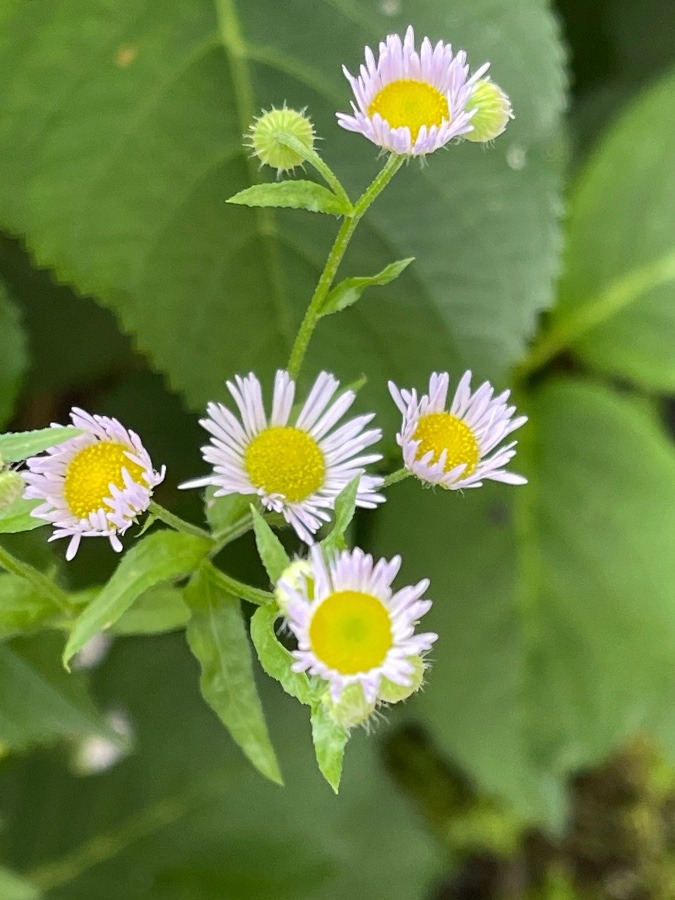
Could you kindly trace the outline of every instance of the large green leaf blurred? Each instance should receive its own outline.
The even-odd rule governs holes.
[[[16,399],[20,386],[21,379],[27,367],[28,361],[24,336],[17,310],[11,301],[2,283],[0,283],[0,427],[11,417]]]
[[[265,372],[282,363],[336,226],[308,213],[242,209],[226,205],[225,198],[260,177],[241,146],[241,136],[257,109],[284,102],[309,109],[325,142],[326,155],[353,190],[361,189],[376,170],[376,149],[360,137],[342,132],[335,123],[334,110],[348,108],[349,92],[340,64],[357,69],[365,46],[408,24],[401,15],[388,15],[380,4],[302,0],[235,4],[234,0],[155,0],[146,4],[100,0],[13,0],[0,14],[0,217],[7,229],[24,234],[38,262],[116,311],[157,365],[196,407],[221,391],[223,375],[255,367]],[[556,268],[560,152],[557,127],[564,96],[561,54],[553,21],[543,0],[463,0],[449,5],[443,0],[425,0],[414,7],[417,31],[467,47],[474,65],[491,58],[494,78],[511,93],[517,118],[493,149],[464,144],[434,155],[426,169],[412,163],[377,205],[347,263],[348,275],[371,275],[393,260],[415,254],[417,261],[398,282],[320,326],[312,364],[336,369],[347,381],[365,371],[381,392],[387,377],[410,379],[432,366],[470,364],[485,374],[497,374],[519,355],[540,310],[550,302],[550,279]]]
[[[4,828],[0,833],[0,853],[7,865],[26,874],[54,900],[120,900],[128,898],[235,900],[299,900],[306,897],[339,900],[349,895],[377,900],[405,900],[423,896],[442,862],[404,802],[376,766],[374,736],[358,735],[350,745],[340,797],[336,798],[315,768],[306,711],[266,679],[273,738],[279,748],[288,786],[282,790],[255,773],[199,696],[197,667],[179,635],[168,637],[118,640],[96,678],[102,705],[124,711],[135,731],[136,752],[106,773],[84,778],[67,773],[58,754],[29,756],[14,762],[8,777],[0,779]]]
[[[675,71],[637,98],[607,133],[582,172],[572,198],[565,272],[560,288],[560,303],[555,312],[553,337],[563,346],[571,344],[584,360],[600,370],[630,379],[648,390],[675,391],[675,133]]]
[[[563,379],[546,386],[526,403],[530,421],[524,428],[518,463],[527,470],[531,484],[521,489],[492,484],[465,496],[422,490],[418,484],[401,485],[379,514],[375,533],[377,549],[403,553],[405,579],[431,576],[430,596],[436,601],[428,622],[440,635],[428,684],[416,707],[442,739],[447,750],[485,785],[506,795],[522,809],[542,815],[554,794],[556,776],[598,759],[623,738],[652,721],[670,703],[675,682],[675,558],[671,552],[675,529],[675,456],[667,440],[645,410],[601,387]]]

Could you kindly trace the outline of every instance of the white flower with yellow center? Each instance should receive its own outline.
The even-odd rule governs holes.
[[[26,499],[39,499],[46,502],[32,510],[32,515],[52,524],[55,529],[49,540],[71,537],[65,558],[71,560],[77,552],[82,537],[107,537],[115,551],[120,552],[123,547],[117,536],[123,534],[149,506],[154,488],[164,479],[165,467],[159,473],[154,470],[149,456],[138,435],[122,426],[116,419],[87,413],[74,407],[70,415],[73,425],[86,432],[45,451],[45,455],[26,460],[28,471],[23,473],[27,486],[25,493]]]
[[[235,493],[257,495],[266,508],[282,514],[302,540],[312,544],[312,535],[326,521],[340,491],[357,476],[361,476],[356,505],[370,509],[385,499],[375,491],[383,484],[381,478],[364,474],[364,466],[381,459],[381,454],[371,453],[362,455],[362,451],[381,439],[381,429],[363,430],[375,414],[361,415],[333,429],[355,400],[355,392],[348,390],[332,400],[340,384],[331,374],[320,372],[298,416],[292,416],[296,384],[286,371],[278,371],[275,378],[271,417],[265,413],[260,382],[253,372],[244,378],[237,376],[227,386],[238,408],[241,421],[221,403],[208,403],[208,417],[199,422],[212,435],[210,443],[202,448],[203,459],[214,467],[212,475],[180,485],[184,488],[214,485],[216,497]]]
[[[468,370],[460,380],[449,410],[446,409],[449,385],[449,373],[432,373],[428,393],[419,398],[415,390],[400,390],[393,382],[389,383],[390,392],[403,417],[402,429],[397,436],[406,468],[420,479],[452,490],[482,486],[483,478],[517,485],[528,481],[521,475],[506,471],[505,467],[515,455],[516,440],[498,448],[501,441],[527,421],[526,415],[514,418],[515,406],[507,406],[508,390],[495,397],[493,387],[486,381],[472,394],[470,386],[472,373]]]
[[[306,671],[327,681],[333,701],[338,701],[347,687],[360,683],[367,703],[375,703],[383,680],[406,687],[413,685],[418,657],[429,650],[438,636],[434,633],[415,634],[414,629],[420,618],[431,608],[431,601],[422,598],[429,585],[427,579],[393,593],[391,586],[402,562],[398,556],[389,561],[382,559],[377,562],[358,548],[342,552],[326,563],[320,547],[314,546],[311,551],[312,578],[283,585],[286,601],[286,622],[298,641],[293,671]],[[311,583],[311,593],[306,589]]]
[[[414,30],[410,25],[402,42],[399,35],[389,35],[380,45],[377,61],[369,46],[365,48],[365,65],[361,65],[359,77],[352,76],[343,66],[344,73],[352,87],[356,102],[352,102],[353,115],[338,112],[337,117],[342,128],[360,133],[377,145],[400,155],[424,155],[439,149],[452,139],[472,131],[471,118],[475,111],[467,108],[476,83],[490,67],[487,62],[470,77],[465,52],[461,51],[454,55],[451,46],[440,41],[434,47],[425,36],[418,54],[415,48]]]

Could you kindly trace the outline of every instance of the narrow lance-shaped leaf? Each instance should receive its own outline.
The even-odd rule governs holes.
[[[83,612],[75,622],[63,655],[63,661],[65,666],[94,634],[113,625],[141,594],[154,585],[190,574],[197,568],[211,546],[210,542],[195,536],[163,530],[145,537],[126,553],[109,582],[97,597]]]
[[[344,751],[349,738],[349,733],[345,728],[334,721],[324,706],[319,704],[312,711],[311,720],[313,740],[317,762],[321,773],[336,793],[338,793],[342,770]]]
[[[185,597],[192,610],[192,616],[186,630],[186,637],[191,650],[201,666],[200,688],[202,695],[226,727],[252,764],[266,777],[279,784],[283,783],[275,752],[269,737],[261,704],[255,683],[250,645],[241,610],[240,600],[225,592],[219,584],[209,577],[208,566],[202,566],[185,589]]]
[[[252,505],[251,508],[257,549],[270,580],[274,585],[290,563],[290,560],[281,542],[259,512]]]
[[[369,276],[350,277],[342,281],[330,291],[320,311],[320,316],[326,316],[344,309],[352,305],[358,300],[365,289],[372,286],[383,286],[395,280],[408,266],[415,258],[411,257],[390,264],[375,275]]]
[[[318,693],[305,673],[296,673],[291,670],[294,658],[288,649],[284,647],[278,639],[275,632],[275,623],[279,616],[278,610],[272,606],[258,608],[251,620],[251,636],[261,664],[265,672],[280,683],[285,692],[307,705],[312,706],[318,701]]]
[[[243,190],[228,199],[228,203],[253,207],[280,207],[295,208],[338,216],[348,216],[353,212],[353,208],[327,188],[314,182],[302,180],[258,184]]]
[[[333,528],[329,535],[322,542],[322,546],[328,550],[342,549],[346,546],[344,536],[354,516],[356,507],[356,499],[360,482],[362,476],[355,476],[338,495],[335,502],[335,519]]]
[[[0,456],[6,461],[10,462],[21,461],[32,455],[37,454],[83,433],[81,429],[70,426],[61,426],[23,432],[8,433],[0,435]]]
[[[32,510],[39,506],[42,501],[36,500],[27,500],[22,497],[18,497],[15,501],[5,508],[0,508],[0,533],[16,533],[30,531],[45,525],[45,521],[32,516]]]

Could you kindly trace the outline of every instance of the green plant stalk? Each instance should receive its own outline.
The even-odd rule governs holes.
[[[385,477],[382,487],[384,489],[390,486],[406,479],[414,474],[404,467],[391,473]]]
[[[177,531],[196,536],[213,542],[213,536],[207,531],[186,521],[175,515],[152,500],[150,504],[149,511],[156,518]]]
[[[301,368],[310,341],[319,318],[322,306],[333,284],[339,266],[347,249],[350,240],[360,220],[370,206],[390,181],[406,160],[405,156],[391,154],[382,169],[354,205],[353,215],[344,220],[338,232],[294,343],[289,360],[288,369],[292,378],[296,379]]]
[[[306,145],[294,135],[287,133],[278,133],[277,140],[283,145],[293,150],[301,156],[304,156],[307,162],[315,168],[318,173],[322,176],[335,195],[344,202],[347,207],[352,208],[351,200],[337,177],[316,151]]]
[[[68,616],[72,616],[73,610],[67,594],[63,591],[49,578],[29,564],[17,559],[4,548],[0,546],[0,566],[7,571],[24,579],[33,586],[38,593],[48,598],[63,612]]]
[[[247,601],[257,606],[265,606],[274,601],[274,594],[248,585],[228,575],[211,564],[205,564],[208,575],[214,583],[220,586],[229,593],[236,597]]]

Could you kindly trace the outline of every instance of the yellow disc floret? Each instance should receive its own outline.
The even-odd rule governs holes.
[[[292,426],[271,426],[259,433],[252,441],[245,452],[244,465],[252,484],[262,489],[269,495],[276,494],[291,502],[300,502],[319,490],[324,483],[326,470],[325,458],[315,439],[304,431]]]
[[[480,457],[480,449],[473,431],[463,420],[448,412],[436,412],[421,416],[412,439],[420,442],[415,458],[421,460],[429,451],[433,451],[432,463],[437,462],[443,451],[448,451],[443,469],[446,473],[460,464],[467,465],[460,477],[467,477],[474,472]]]
[[[406,126],[410,129],[411,141],[415,142],[422,126],[440,126],[444,120],[449,122],[451,118],[446,96],[432,85],[426,82],[409,79],[402,79],[391,82],[383,87],[372,100],[367,112],[371,117],[377,113],[393,128]]]
[[[309,637],[313,652],[324,664],[344,675],[366,672],[382,664],[393,643],[391,623],[389,613],[381,601],[373,595],[356,591],[347,590],[334,592],[321,602],[312,618],[309,630]]]
[[[100,441],[79,451],[70,462],[67,469],[64,486],[64,497],[73,515],[80,519],[88,517],[92,513],[104,507],[110,508],[110,504],[104,503],[105,498],[111,497],[110,485],[114,484],[118,488],[124,488],[122,470],[126,469],[133,480],[140,484],[148,484],[143,477],[144,468],[128,458],[129,448],[122,443],[110,441]]]

